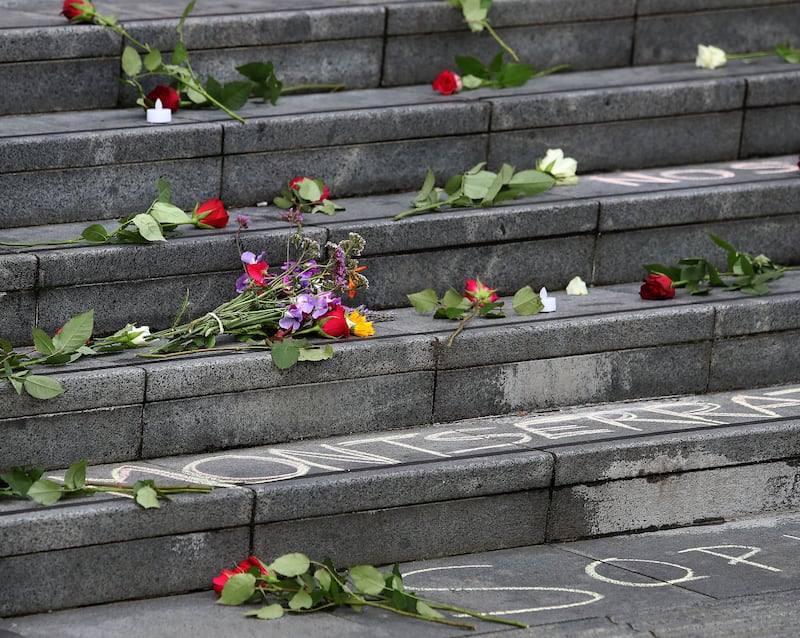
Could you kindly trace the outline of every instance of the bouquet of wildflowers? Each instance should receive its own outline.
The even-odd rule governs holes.
[[[364,238],[352,232],[347,239],[335,244],[330,242],[326,246],[328,257],[326,262],[320,261],[320,247],[318,243],[299,234],[291,238],[298,252],[297,260],[286,262],[276,270],[271,271],[264,254],[242,253],[243,273],[236,283],[237,296],[195,320],[154,334],[166,341],[144,356],[172,356],[194,351],[215,349],[219,336],[229,335],[253,348],[269,348],[274,361],[279,368],[287,368],[302,360],[320,360],[332,357],[331,347],[320,348],[309,343],[305,336],[314,335],[332,338],[365,337],[375,334],[372,325],[363,312],[342,304],[341,295],[346,293],[351,299],[357,289],[368,284],[357,261],[364,245]]]

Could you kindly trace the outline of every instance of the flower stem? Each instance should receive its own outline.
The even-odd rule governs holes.
[[[346,84],[301,84],[288,87],[283,87],[281,90],[281,94],[307,90],[313,90],[318,89],[323,90],[327,90],[331,92],[335,92],[346,88]]]
[[[424,206],[411,209],[398,214],[393,217],[394,220],[398,220],[423,212],[434,211],[443,206],[451,205],[455,200],[455,198],[451,198],[443,201],[431,203]]]
[[[473,306],[472,310],[461,319],[456,329],[450,336],[447,342],[447,347],[451,347],[456,337],[464,328],[467,322],[475,316],[478,312],[478,307]]]
[[[79,242],[84,239],[80,237],[67,240],[47,241],[24,243],[26,242],[0,242],[0,245],[4,246],[21,247],[28,247],[71,244]]]
[[[467,629],[474,630],[475,626],[471,624],[442,618],[435,618],[421,615],[421,614],[410,612],[378,602],[364,599],[358,603],[388,611],[401,615],[456,627]]]
[[[766,57],[776,55],[775,51],[763,51],[761,52],[755,52],[735,54],[727,54],[727,52],[725,57],[729,60],[736,59],[741,59],[762,57]]]
[[[486,20],[482,20],[481,23],[501,47],[513,58],[515,62],[519,62],[519,58],[515,52],[503,41]]]

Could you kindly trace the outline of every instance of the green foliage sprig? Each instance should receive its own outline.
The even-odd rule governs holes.
[[[465,21],[472,32],[481,32],[486,30],[499,45],[512,57],[515,62],[519,62],[519,58],[515,52],[503,41],[492,27],[488,21],[488,15],[492,7],[492,0],[444,0],[454,7],[461,10]]]
[[[118,34],[125,43],[121,58],[121,64],[124,75],[120,82],[133,88],[138,94],[137,104],[144,107],[152,106],[142,86],[142,80],[151,77],[168,77],[172,79],[177,93],[187,99],[181,101],[182,105],[213,105],[243,124],[244,119],[233,111],[243,106],[250,97],[260,98],[274,105],[282,93],[312,89],[337,90],[345,87],[341,84],[307,84],[287,87],[278,79],[272,62],[253,62],[235,68],[247,79],[222,83],[212,76],[208,77],[205,84],[191,66],[188,51],[184,39],[184,23],[194,8],[196,0],[191,0],[184,9],[176,27],[177,38],[170,60],[166,59],[160,50],[136,39],[122,26],[114,15],[103,16],[90,2],[85,0],[71,5],[78,13],[70,22],[91,22],[107,28]]]
[[[305,613],[342,607],[350,607],[358,611],[366,607],[372,607],[409,617],[466,629],[475,629],[474,625],[448,618],[441,612],[446,611],[470,616],[481,620],[519,627],[527,627],[525,623],[497,618],[418,596],[405,588],[402,576],[396,563],[391,571],[381,572],[372,565],[353,566],[347,570],[337,569],[328,558],[321,562],[313,561],[300,552],[281,555],[267,566],[253,557],[258,563],[246,572],[232,574],[225,583],[219,600],[219,604],[235,606],[247,603],[262,603],[260,608],[245,612],[246,616],[262,619],[277,619],[285,613]]]
[[[146,345],[151,337],[148,326],[138,327],[130,323],[112,335],[96,340],[92,340],[94,314],[92,310],[71,317],[52,337],[39,327],[33,327],[32,334],[34,349],[28,352],[20,352],[14,349],[9,341],[0,338],[0,381],[6,381],[12,386],[18,395],[25,393],[36,399],[51,399],[63,393],[64,389],[60,382],[52,377],[32,373],[32,367],[40,365],[64,365],[76,361],[82,357],[113,353]]]
[[[473,317],[478,316],[488,319],[498,319],[506,316],[503,310],[504,302],[498,299],[494,289],[486,287],[480,280],[466,280],[467,291],[462,294],[451,286],[440,299],[435,290],[431,288],[407,295],[409,301],[418,313],[423,314],[434,311],[433,319],[459,320],[459,324],[447,341],[447,346],[451,347],[455,339]],[[540,296],[529,286],[525,286],[516,292],[512,302],[512,306],[516,314],[525,316],[539,313],[544,307]]]
[[[559,65],[537,72],[531,65],[511,62],[505,63],[503,59],[504,55],[502,51],[497,53],[488,66],[476,58],[468,56],[454,56],[458,68],[461,73],[461,79],[464,89],[474,89],[487,86],[496,89],[501,89],[522,86],[532,79],[545,76],[566,69],[569,65]]]
[[[86,475],[87,460],[83,459],[71,465],[66,472],[62,483],[42,478],[45,469],[39,466],[30,468],[16,466],[0,474],[0,497],[11,497],[26,498],[42,505],[51,505],[64,498],[87,496],[103,492],[130,493],[138,505],[145,509],[160,508],[159,500],[171,500],[169,495],[177,493],[207,493],[211,491],[211,487],[201,486],[158,486],[151,480],[139,480],[132,486],[114,483],[87,482]]]
[[[450,178],[442,189],[435,186],[435,175],[429,167],[423,186],[413,201],[413,208],[395,215],[393,219],[398,220],[417,214],[437,210],[443,206],[460,207],[483,207],[490,206],[525,195],[534,195],[547,191],[556,184],[555,178],[548,173],[534,169],[530,169],[516,172],[514,167],[504,163],[497,173],[483,169],[486,163],[482,162],[462,174],[458,174]]]
[[[709,234],[712,241],[727,252],[727,272],[720,273],[712,263],[704,258],[685,258],[678,261],[677,265],[669,266],[654,263],[643,266],[648,272],[666,275],[673,281],[673,287],[684,287],[691,295],[707,294],[712,287],[722,287],[729,291],[738,291],[744,294],[755,295],[763,295],[769,292],[768,282],[781,278],[787,270],[792,270],[796,268],[777,265],[770,259],[762,254],[755,256],[739,251],[730,244],[714,234]],[[726,281],[723,277],[734,277]]]

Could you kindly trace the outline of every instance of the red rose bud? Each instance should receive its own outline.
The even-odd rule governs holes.
[[[62,9],[62,13],[66,18],[72,22],[92,22],[94,13],[94,7],[89,0],[65,0]]]
[[[218,576],[213,579],[213,589],[220,596],[225,585],[232,575],[243,573],[247,573],[253,567],[257,567],[262,576],[269,576],[270,573],[259,559],[254,556],[251,556],[246,559],[242,560],[233,570],[225,569]]]
[[[289,182],[289,188],[293,190],[301,184],[305,180],[312,180],[312,178],[307,176],[297,177],[293,179]],[[329,190],[327,186],[323,185],[322,195],[318,201],[312,203],[321,204],[324,200],[329,199],[330,195]]]
[[[675,295],[675,290],[672,284],[672,280],[665,275],[652,273],[642,285],[640,291],[640,295],[643,299],[652,300],[672,299]]]
[[[322,333],[327,336],[335,338],[343,337],[346,338],[350,336],[350,328],[346,318],[343,306],[335,306],[333,309],[318,319],[317,325]]]
[[[167,108],[174,112],[180,107],[180,95],[174,88],[163,85],[159,85],[152,90],[146,97],[149,106],[151,107],[155,106],[156,100],[160,99],[163,108]]]
[[[445,95],[450,95],[462,90],[462,84],[460,76],[448,70],[444,70],[437,76],[432,85],[433,89]]]
[[[211,227],[220,229],[225,228],[229,220],[228,214],[224,207],[223,203],[220,199],[212,198],[199,205],[193,216],[193,220],[198,227]]]
[[[465,296],[471,303],[478,303],[479,306],[483,306],[486,303],[492,303],[498,300],[499,298],[494,289],[489,288],[479,280],[466,280],[465,285]]]

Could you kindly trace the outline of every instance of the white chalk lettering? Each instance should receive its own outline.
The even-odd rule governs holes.
[[[708,578],[708,576],[695,576],[693,570],[687,567],[672,563],[660,561],[644,559],[636,559],[618,558],[614,557],[595,561],[589,564],[585,569],[586,574],[595,579],[600,581],[623,586],[647,588],[654,587],[659,587]],[[646,563],[664,565],[685,571],[685,575],[679,578],[650,582],[634,582],[614,579],[598,573],[597,568],[603,565],[611,564],[614,563]]]
[[[718,557],[729,559],[727,564],[732,565],[743,564],[774,572],[780,572],[783,570],[747,560],[761,551],[761,548],[742,545],[721,545],[715,546],[688,548],[677,553],[699,552]],[[721,549],[744,549],[749,551],[735,556],[715,551]]]

